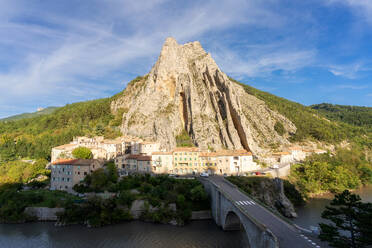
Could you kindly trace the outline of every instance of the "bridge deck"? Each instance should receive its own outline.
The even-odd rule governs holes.
[[[280,247],[291,248],[301,247],[302,248],[314,248],[325,247],[320,245],[319,241],[302,234],[293,226],[281,219],[277,216],[262,206],[230,184],[223,177],[213,176],[207,179],[219,186],[221,190],[226,194],[234,201],[233,204],[237,205],[245,210],[256,220],[267,227],[278,239]]]

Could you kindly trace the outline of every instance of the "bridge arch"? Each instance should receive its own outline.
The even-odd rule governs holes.
[[[240,215],[235,211],[231,209],[227,211],[226,210],[222,226],[223,231],[240,231],[241,233],[241,243],[243,247],[251,247],[251,242],[250,237],[247,232],[243,222]]]
[[[233,230],[241,230],[242,228],[242,224],[240,219],[238,215],[233,211],[229,211],[226,216],[225,219],[223,229],[224,230],[228,231]]]

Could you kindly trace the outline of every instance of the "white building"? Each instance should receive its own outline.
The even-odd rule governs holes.
[[[162,173],[168,173],[173,174],[174,172],[173,163],[173,159],[172,152],[153,152],[151,156],[152,166],[152,172],[157,174]]]
[[[140,143],[140,153],[144,155],[150,155],[154,152],[156,152],[160,151],[160,144],[156,142],[154,142],[144,141]]]

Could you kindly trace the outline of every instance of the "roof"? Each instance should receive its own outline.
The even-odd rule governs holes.
[[[290,153],[288,152],[275,152],[277,153],[273,153],[272,155],[277,156],[286,155],[290,155]]]
[[[125,158],[128,159],[137,159],[141,156],[143,155],[137,154],[132,154],[130,155],[129,155]]]
[[[199,155],[199,157],[216,157],[217,155],[217,153],[213,152],[201,152]]]
[[[151,161],[151,159],[152,161],[151,156],[141,156],[136,160],[141,161]]]
[[[120,144],[123,143],[119,140],[104,140],[100,143],[109,144]]]
[[[203,152],[198,155],[201,157],[210,157],[227,156],[251,156],[252,154],[252,153],[245,150],[220,150],[216,152]]]
[[[58,160],[53,163],[53,165],[86,165],[88,166],[97,161],[101,163],[103,162],[102,160],[94,159],[61,159],[63,160]]]
[[[174,148],[173,152],[185,152],[183,151],[188,152],[195,152],[199,151],[199,148],[195,147],[178,147]]]
[[[152,152],[152,155],[172,155],[172,152]]]
[[[151,141],[144,141],[142,142],[140,143],[142,144],[146,144],[144,145],[149,144],[157,144],[157,142]]]
[[[302,151],[302,148],[298,146],[293,146],[288,148],[290,149],[288,150],[295,150]]]
[[[240,149],[242,150],[220,150],[216,152],[216,155],[219,156],[251,156],[252,154],[252,153],[246,150]]]
[[[71,148],[77,146],[76,144],[63,144],[65,145],[56,146],[58,147],[53,147],[53,149],[60,149]]]

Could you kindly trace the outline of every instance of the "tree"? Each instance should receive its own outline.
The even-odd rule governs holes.
[[[77,147],[79,148],[75,148],[72,152],[72,154],[74,158],[87,159],[92,159],[93,157],[93,155],[90,149],[85,147]]]
[[[330,204],[322,214],[322,218],[330,220],[333,224],[320,223],[321,232],[319,236],[321,240],[328,241],[331,246],[343,248],[349,247],[354,248],[366,247],[372,244],[372,203],[363,203],[358,195],[350,193],[347,189],[340,194],[337,194]]]
[[[110,162],[106,164],[106,166],[108,174],[108,178],[111,182],[116,183],[118,179],[119,175],[118,177],[118,172],[114,162]]]
[[[278,121],[277,121],[274,126],[274,130],[280,135],[282,136],[285,132],[285,129],[282,123]]]

